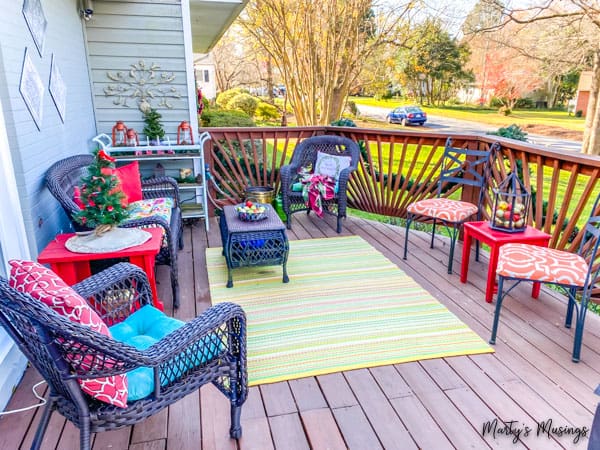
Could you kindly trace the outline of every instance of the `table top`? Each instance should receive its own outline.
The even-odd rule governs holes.
[[[463,225],[464,229],[469,231],[469,234],[473,237],[482,237],[494,242],[521,242],[547,240],[551,239],[551,235],[530,226],[526,226],[525,231],[512,233],[492,229],[489,225],[489,221],[477,221],[473,222],[465,222]]]
[[[270,204],[264,204],[265,207],[266,219],[255,221],[243,221],[239,218],[236,210],[236,206],[228,205],[223,207],[224,216],[227,224],[227,229],[230,233],[279,230],[284,230],[285,226],[274,209]]]
[[[153,228],[144,228],[144,230],[149,232],[152,236],[149,240],[142,244],[117,251],[102,253],[80,253],[72,252],[65,247],[65,242],[70,238],[76,235],[75,233],[63,234],[57,235],[42,251],[38,256],[37,260],[41,263],[51,263],[94,260],[118,257],[140,256],[159,253],[162,241],[162,229],[158,227]]]

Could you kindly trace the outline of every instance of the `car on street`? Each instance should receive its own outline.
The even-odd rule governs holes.
[[[399,123],[404,126],[417,124],[418,125],[423,125],[427,120],[427,115],[420,107],[416,106],[402,106],[396,108],[390,112],[387,116],[387,122],[391,124],[392,123]]]

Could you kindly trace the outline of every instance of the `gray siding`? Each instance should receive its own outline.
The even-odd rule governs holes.
[[[89,152],[92,148],[90,139],[96,134],[82,23],[78,13],[77,0],[40,0],[47,20],[46,38],[42,57],[38,53],[22,13],[22,1],[3,2],[0,18],[0,94],[2,98],[11,152],[13,159],[27,234],[30,238],[30,249],[33,258],[60,230],[66,231],[70,229],[69,221],[58,204],[44,186],[44,173],[52,163],[69,155]],[[25,48],[29,48],[29,54],[45,86],[41,130],[37,128],[19,92],[19,85]],[[67,102],[65,124],[61,120],[48,89],[52,54],[57,62],[67,89]]]
[[[167,135],[174,141],[176,137],[177,125],[183,120],[189,120],[188,98],[181,5],[179,1],[167,1],[151,0],[140,1],[130,0],[116,2],[95,0],[94,5],[94,16],[86,25],[90,72],[93,83],[93,92],[98,132],[110,134],[113,126],[118,119],[124,121],[127,127],[135,129],[143,140],[142,131],[144,127],[143,116],[135,99],[129,98],[127,102],[128,106],[114,105],[115,97],[105,95],[105,88],[119,84],[108,78],[107,73],[115,74],[120,72],[127,76],[133,64],[137,64],[142,59],[146,65],[156,64],[160,66],[156,74],[171,73],[175,76],[174,82],[162,86],[168,88],[174,88],[181,94],[181,98],[168,100],[173,109],[158,106],[159,99],[152,99],[151,103],[162,116],[162,123]]]

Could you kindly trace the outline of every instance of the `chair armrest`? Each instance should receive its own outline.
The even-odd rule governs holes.
[[[91,304],[104,322],[111,325],[121,321],[143,305],[152,304],[152,292],[145,272],[140,268],[129,263],[119,263],[74,285],[74,290]]]
[[[291,164],[281,166],[280,170],[281,188],[284,192],[291,192],[291,185],[293,181],[297,176],[297,173],[300,166],[296,164],[297,165]]]
[[[162,177],[155,177],[148,179],[142,181],[142,191],[144,199],[154,198],[169,197],[173,198],[176,206],[180,205],[178,182],[173,178],[164,176]]]

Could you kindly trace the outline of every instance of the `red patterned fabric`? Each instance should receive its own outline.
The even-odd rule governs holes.
[[[472,203],[444,198],[431,198],[410,204],[407,209],[408,212],[417,215],[421,215],[433,218],[444,220],[448,222],[463,222],[478,211],[478,207]]]
[[[10,286],[39,300],[59,314],[66,317],[70,320],[87,326],[99,333],[111,337],[110,333],[107,327],[94,310],[90,307],[86,301],[53,272],[36,262],[11,260]],[[83,380],[79,380],[82,390],[88,394],[101,401],[117,406],[127,408],[127,379],[125,374],[122,375]],[[86,360],[81,364],[82,368],[89,368],[92,362],[92,357],[85,366]]]
[[[565,284],[577,286],[584,286],[589,266],[582,257],[576,254],[549,248],[517,243],[515,244],[506,244],[500,248],[497,269],[497,274],[508,277],[512,277],[537,281]]]
[[[335,180],[329,176],[315,174],[307,178],[302,180],[303,186],[303,197],[307,207],[314,211],[319,217],[323,217],[322,201],[333,199],[335,195]]]

